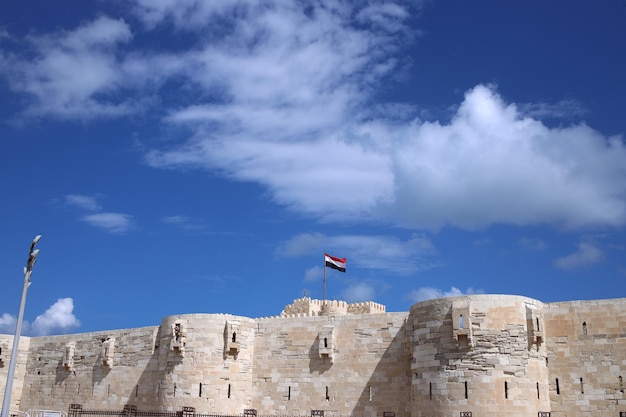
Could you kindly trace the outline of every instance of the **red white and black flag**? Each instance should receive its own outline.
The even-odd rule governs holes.
[[[330,268],[335,269],[341,272],[346,272],[346,258],[340,258],[331,256],[325,253],[325,266]]]

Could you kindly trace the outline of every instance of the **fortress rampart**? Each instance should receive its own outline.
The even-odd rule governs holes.
[[[277,317],[256,319],[225,314],[188,314],[165,317],[159,326],[57,336],[22,338],[11,404],[13,410],[42,409],[67,410],[71,403],[82,404],[85,409],[120,409],[131,404],[141,410],[176,411],[193,406],[197,412],[240,414],[246,409],[256,409],[259,415],[308,415],[313,410],[323,410],[326,416],[344,415],[414,417],[458,416],[468,411],[474,416],[529,416],[550,411],[552,417],[581,416],[616,416],[626,409],[623,379],[626,375],[626,299],[545,303],[521,296],[495,295],[474,295],[423,301],[412,306],[409,312],[389,313],[381,304],[297,299]],[[13,336],[0,335],[0,393],[3,393]]]

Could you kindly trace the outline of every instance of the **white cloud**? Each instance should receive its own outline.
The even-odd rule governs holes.
[[[78,219],[81,221],[101,229],[110,233],[121,234],[129,230],[133,223],[133,216],[128,214],[102,211],[102,207],[98,201],[98,197],[76,194],[69,194],[64,196],[62,200],[65,207],[74,207],[80,209],[83,213],[88,212],[90,214],[84,214]],[[172,216],[163,219],[164,222],[169,223],[178,224],[186,228],[191,229],[194,225],[191,219],[181,216]],[[59,202],[56,198],[54,201]]]
[[[80,326],[80,321],[73,315],[74,304],[72,298],[63,298],[58,300],[41,315],[37,316],[32,325],[26,321],[23,322],[22,329],[22,334],[30,336],[38,336],[58,334],[64,334],[74,330]],[[5,312],[0,318],[0,333],[14,334],[17,321],[15,317]]]
[[[446,297],[450,297],[462,295],[467,294],[479,294],[484,292],[481,290],[476,290],[471,287],[467,289],[465,293],[459,289],[453,286],[449,291],[444,291],[436,288],[430,287],[422,287],[409,293],[408,298],[414,303],[431,299]]]
[[[26,59],[13,55],[4,55],[2,70],[10,79],[10,87],[15,91],[27,93],[31,99],[29,107],[25,111],[26,115],[39,116],[51,116],[63,119],[87,119],[97,117],[117,116],[128,113],[133,104],[118,94],[119,89],[125,81],[114,51],[118,44],[129,42],[132,36],[129,26],[122,20],[117,20],[102,16],[71,31],[62,31],[52,34],[37,36],[30,36],[22,48],[30,51],[33,57]]]
[[[148,164],[162,168],[211,170],[228,178],[263,184],[276,203],[329,222],[371,220],[412,228],[436,230],[447,225],[473,230],[495,224],[530,225],[551,224],[567,228],[594,226],[621,226],[626,224],[626,148],[621,137],[607,137],[584,124],[550,128],[540,118],[583,115],[582,105],[571,99],[552,104],[507,103],[491,86],[478,85],[468,91],[451,119],[428,123],[417,118],[417,109],[392,103],[376,103],[382,88],[406,66],[404,48],[417,32],[406,27],[412,12],[406,2],[357,2],[327,1],[322,4],[278,1],[237,0],[226,2],[136,0],[132,12],[144,25],[130,28],[135,19],[115,19],[103,16],[73,30],[28,37],[33,57],[2,54],[0,65],[11,89],[31,97],[25,114],[81,120],[130,114],[153,102],[165,105],[154,112],[179,136],[167,145],[156,144],[144,155]],[[191,40],[181,49],[143,50],[134,33],[149,37],[157,27],[159,34],[183,31]],[[164,91],[177,91],[173,101]]]
[[[81,220],[89,224],[100,228],[114,234],[121,234],[126,232],[132,224],[132,216],[127,214],[110,212],[104,212],[83,216]]]
[[[280,256],[294,257],[307,256],[313,253],[319,253],[321,263],[324,251],[332,255],[347,258],[347,269],[354,265],[360,268],[385,270],[396,274],[405,275],[439,265],[435,259],[436,250],[429,239],[421,235],[416,234],[405,240],[387,236],[350,235],[327,236],[317,233],[304,233],[296,236],[280,245],[276,252]]]
[[[525,225],[553,223],[568,227],[577,227],[587,225],[620,225],[626,223],[626,205],[623,198],[626,191],[626,148],[620,139],[606,138],[584,125],[550,129],[537,120],[521,117],[515,106],[506,104],[491,88],[479,86],[467,92],[465,99],[449,124],[423,123],[408,131],[404,143],[396,145],[394,173],[396,187],[394,204],[387,207],[402,223],[415,227],[435,228],[448,224],[468,229],[474,229],[494,223]]]
[[[604,260],[605,256],[604,252],[594,243],[589,241],[583,241],[578,244],[578,250],[570,255],[559,258],[554,261],[554,265],[559,268],[567,270],[572,270],[577,269],[598,263]]]
[[[367,301],[371,301],[375,299],[376,291],[375,286],[365,282],[353,282],[346,287],[342,292],[342,299],[350,303]]]
[[[167,216],[161,219],[164,223],[178,226],[183,229],[192,232],[207,232],[207,227],[201,219],[192,218],[188,216],[182,215],[173,215],[171,216]]]
[[[303,233],[293,237],[287,241],[283,242],[276,251],[277,256],[294,257],[306,256],[314,252],[320,253],[320,260],[323,256],[324,246],[328,243],[328,238],[326,235],[319,233]]]
[[[70,194],[65,196],[65,203],[68,205],[77,207],[82,209],[91,211],[100,210],[100,205],[95,197],[75,194]]]
[[[15,334],[15,329],[17,318],[7,313],[3,313],[0,317],[0,334]]]
[[[81,322],[74,316],[73,312],[74,306],[72,298],[61,298],[41,315],[35,319],[30,329],[29,333],[35,336],[67,333],[79,327]]]
[[[525,249],[532,251],[541,251],[547,248],[546,242],[541,239],[537,238],[527,238],[526,237],[518,239],[518,245]]]
[[[320,266],[317,266],[310,268],[305,271],[304,280],[306,282],[313,282],[322,280],[324,271],[322,267]]]

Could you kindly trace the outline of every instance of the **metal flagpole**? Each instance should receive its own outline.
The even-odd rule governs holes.
[[[323,305],[325,305],[326,297],[326,263],[325,259],[326,255],[324,253],[324,264],[323,268],[324,272],[323,283]]]

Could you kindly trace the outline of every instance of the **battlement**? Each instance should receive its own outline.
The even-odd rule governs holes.
[[[367,314],[386,313],[386,306],[382,304],[373,302],[368,300],[367,302],[363,302],[348,304],[348,311],[347,309],[348,314]]]
[[[386,313],[386,308],[384,305],[370,301],[355,303],[349,303],[339,300],[326,300],[312,299],[308,297],[304,297],[299,299],[295,299],[293,303],[286,306],[279,317],[296,317],[319,316],[333,316],[351,314],[363,314]]]

